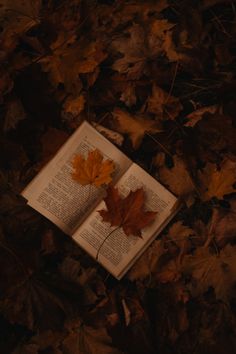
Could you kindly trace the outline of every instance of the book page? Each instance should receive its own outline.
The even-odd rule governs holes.
[[[120,192],[123,197],[127,196],[130,190],[134,191],[139,188],[143,187],[146,195],[145,209],[157,212],[156,218],[151,224],[142,230],[142,238],[131,236],[126,236],[121,228],[111,227],[109,223],[103,222],[98,210],[107,209],[103,200],[93,212],[78,229],[73,236],[76,242],[89,253],[92,257],[97,258],[98,262],[102,264],[105,268],[117,278],[120,279],[133,263],[142,253],[163,228],[174,214],[174,210],[178,200],[164,187],[156,180],[135,163],[131,166],[116,184]],[[103,244],[103,240],[110,234],[110,235]],[[97,254],[98,248],[100,253]]]
[[[124,154],[86,122],[84,122],[59,150],[55,156],[42,170],[25,189],[21,194],[28,200],[28,204],[45,216],[54,223],[66,233],[71,235],[80,224],[89,214],[96,205],[102,198],[105,193],[104,188],[90,185],[84,186],[73,180],[71,175],[72,171],[72,162],[74,155],[79,153],[87,157],[88,152],[97,148],[103,155],[105,159],[113,160],[115,164],[115,170],[113,174],[114,180],[118,180],[121,175],[127,170],[132,163]]]

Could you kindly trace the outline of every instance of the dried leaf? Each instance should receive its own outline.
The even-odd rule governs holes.
[[[152,59],[162,54],[163,49],[162,47],[164,40],[164,33],[174,26],[173,24],[164,19],[157,19],[150,21],[149,19],[148,23],[143,26],[140,24],[135,23],[122,35],[112,43],[112,49],[114,49],[118,52],[123,54],[123,57],[116,60],[111,68],[121,73],[128,75],[129,78],[135,79],[139,78],[148,71],[148,59],[154,60]]]
[[[13,37],[17,34],[21,34],[25,32],[30,28],[39,22],[40,17],[39,16],[41,5],[41,0],[36,0],[33,2],[30,0],[13,1],[11,0],[0,0],[0,12],[1,24],[5,30],[5,31],[9,31],[9,36]],[[6,32],[3,34],[6,35]]]
[[[178,98],[172,96],[159,87],[155,84],[154,84],[152,88],[152,95],[148,97],[147,104],[147,111],[154,114],[159,118],[164,119],[175,119],[179,114],[182,109],[182,105],[179,100]]]
[[[113,115],[116,121],[116,129],[121,133],[128,134],[131,140],[134,149],[138,149],[140,145],[145,134],[146,133],[154,134],[155,133],[163,131],[158,126],[157,122],[139,117],[134,117],[129,114],[129,113],[117,108],[113,111]]]
[[[128,29],[127,33],[116,40],[113,41],[112,45],[114,49],[123,54],[122,58],[116,60],[113,65],[112,68],[118,72],[128,74],[128,76],[133,78],[138,78],[142,75],[145,64],[146,49],[145,44],[145,34],[143,28],[139,24],[135,24],[130,28]]]
[[[56,87],[60,84],[64,84],[66,92],[71,94],[80,93],[82,86],[79,76],[79,74],[85,74],[94,72],[99,64],[105,59],[106,55],[103,51],[100,43],[96,42],[89,42],[83,39],[78,43],[73,43],[75,38],[70,38],[70,40],[65,40],[64,36],[60,36],[52,46],[53,54],[42,58],[40,61],[44,72],[48,72],[52,85]]]
[[[192,287],[193,294],[198,295],[203,293],[207,291],[209,287],[214,287],[216,298],[227,302],[231,296],[230,292],[236,280],[236,246],[227,245],[224,249],[221,250],[219,254],[210,253],[209,249],[205,247],[199,247],[196,251],[194,255],[189,255],[184,257],[182,269],[187,274],[191,274],[195,282]]]
[[[184,224],[180,221],[178,221],[172,225],[168,231],[168,238],[170,239],[183,251],[187,241],[189,240],[189,236],[193,235],[194,233],[194,231],[190,228],[188,226],[182,225]]]
[[[166,264],[161,268],[163,269],[159,271],[155,276],[158,281],[162,283],[177,282],[180,278],[181,277],[180,266],[179,262],[175,259],[172,259]]]
[[[236,147],[235,140],[236,130],[231,117],[223,114],[215,113],[216,114],[205,113],[204,118],[198,121],[195,126],[196,142],[195,142],[198,153],[203,161],[209,160],[214,162],[219,160],[218,156],[220,153],[224,153],[226,149],[235,154],[236,154]]]
[[[211,106],[203,107],[192,112],[186,116],[186,117],[188,121],[189,122],[185,123],[185,126],[192,127],[194,127],[196,123],[202,119],[205,113],[208,113],[215,114],[219,108],[217,105],[215,105]]]
[[[216,165],[212,163],[208,163],[205,167],[202,172],[199,172],[199,178],[201,190],[201,196],[202,200],[207,201],[214,197],[221,199],[226,195],[235,192],[233,185],[236,181],[236,163],[226,158],[222,163],[219,170]]]
[[[16,99],[15,100],[9,101],[7,106],[7,110],[4,123],[4,128],[3,128],[5,132],[10,131],[8,130],[14,129],[16,128],[19,121],[23,120],[26,118],[26,114],[24,110],[24,108],[20,100]]]
[[[154,272],[157,272],[157,267],[159,259],[166,251],[163,246],[163,244],[162,240],[157,240],[152,243],[152,244],[143,254],[134,265],[131,269],[128,274],[128,277],[131,281],[142,280],[149,276]]]
[[[114,172],[115,166],[113,161],[107,160],[103,161],[103,156],[98,149],[89,152],[86,160],[82,155],[79,154],[74,157],[72,164],[74,171],[72,174],[73,179],[80,183],[82,185],[86,185],[90,184],[94,185],[98,187],[104,184],[109,184],[112,180],[111,174]]]
[[[94,122],[92,122],[92,124],[96,129],[98,131],[108,139],[115,144],[119,146],[121,146],[123,144],[124,138],[122,135],[117,132],[116,132],[101,125]]]
[[[179,197],[184,198],[187,202],[191,202],[195,188],[193,181],[188,170],[184,161],[178,156],[175,154],[173,158],[174,162],[174,166],[171,168],[167,168],[166,166],[162,166],[158,171],[160,181],[165,185],[167,185],[171,191]]]
[[[211,237],[215,239],[218,245],[223,246],[236,238],[236,216],[235,218],[236,210],[236,201],[235,199],[230,201],[230,206],[232,206],[228,209],[220,208],[214,208],[213,210],[212,217],[208,224],[208,229],[210,230],[211,236]]]
[[[107,333],[106,328],[93,328],[85,325],[81,325],[76,332],[71,333],[62,343],[62,353],[69,354],[121,354],[121,352],[112,345],[112,340]]]
[[[126,105],[126,106],[130,107],[136,104],[137,99],[136,96],[135,89],[135,85],[133,83],[129,83],[125,88],[122,93],[120,99],[120,101],[124,102]]]
[[[104,222],[109,222],[113,226],[121,227],[127,236],[132,235],[141,237],[141,230],[149,224],[155,219],[157,213],[152,211],[144,211],[144,205],[145,197],[144,190],[141,188],[134,191],[130,191],[128,195],[123,199],[120,197],[118,189],[111,186],[107,191],[107,195],[104,200],[106,204],[107,210],[100,210],[99,212],[102,217]]]
[[[79,96],[75,97],[69,96],[66,100],[63,105],[64,112],[62,113],[73,115],[71,116],[76,117],[83,111],[85,104],[85,99],[82,93]]]
[[[30,329],[42,328],[40,329],[57,328],[62,326],[66,313],[66,309],[65,305],[57,295],[50,291],[48,287],[33,277],[23,280],[17,279],[18,285],[17,283],[6,293],[5,301],[1,303],[2,310],[4,314],[9,320],[12,323],[17,323],[26,326]]]

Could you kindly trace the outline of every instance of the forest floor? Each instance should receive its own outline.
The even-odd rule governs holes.
[[[87,0],[0,0],[0,142],[1,146],[0,163],[0,354],[190,354],[236,354],[236,349],[236,141],[236,6],[235,1],[217,0]],[[128,156],[144,168],[182,201],[183,206],[170,223],[121,281],[116,280],[52,223],[27,205],[20,193],[62,144],[85,119],[99,124],[117,133],[123,141],[119,148]]]

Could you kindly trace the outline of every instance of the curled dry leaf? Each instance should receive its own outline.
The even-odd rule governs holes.
[[[157,212],[149,211],[144,211],[145,193],[143,188],[137,189],[135,192],[131,191],[125,198],[121,198],[121,197],[117,188],[111,186],[108,188],[106,197],[104,200],[106,204],[107,210],[100,210],[99,212],[102,217],[104,222],[109,222],[113,226],[121,227],[126,235],[128,236],[132,235],[136,236],[141,237],[141,230],[148,225],[156,218]]]
[[[215,114],[219,108],[217,105],[213,105],[211,106],[203,107],[194,111],[187,115],[187,120],[188,120],[184,125],[188,127],[194,127],[196,123],[202,119],[206,112],[207,113]]]
[[[131,140],[134,149],[138,149],[140,145],[145,134],[146,133],[154,134],[162,131],[161,127],[156,122],[152,120],[139,117],[134,117],[128,113],[118,108],[113,111],[113,115],[115,119],[115,127],[117,131],[124,134],[128,134]]]
[[[199,172],[199,178],[201,190],[201,197],[203,201],[207,201],[214,197],[221,199],[226,195],[232,193],[236,191],[233,186],[236,181],[236,163],[226,158],[222,163],[219,170],[216,165],[212,163],[208,163],[205,167],[202,172]]]
[[[114,162],[110,160],[103,161],[103,156],[98,149],[89,152],[86,160],[81,154],[76,155],[73,160],[72,163],[74,170],[71,177],[82,185],[86,185],[90,184],[94,185],[98,187],[104,184],[109,184],[112,180],[111,174],[114,172],[115,168]]]
[[[96,129],[98,131],[108,139],[115,144],[119,146],[122,146],[124,139],[124,137],[119,133],[105,127],[97,123],[93,122],[92,123],[92,124]]]

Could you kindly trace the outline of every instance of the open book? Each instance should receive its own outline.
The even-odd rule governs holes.
[[[102,264],[110,273],[118,279],[122,277],[161,231],[176,212],[178,203],[176,198],[156,180],[140,167],[134,163],[109,141],[99,133],[89,124],[89,123],[84,122],[59,150],[52,160],[47,164],[21,193],[27,199],[28,204],[50,220],[66,233],[70,235],[80,246],[95,259],[99,250],[98,262]],[[152,211],[158,211],[154,221],[147,227],[142,230],[142,238],[131,236],[127,237],[120,228],[114,231],[101,248],[99,247],[112,229],[109,223],[104,222],[97,210],[106,209],[103,199],[106,193],[104,188],[90,185],[84,186],[72,179],[72,161],[74,156],[79,153],[87,157],[88,151],[98,149],[106,159],[112,160],[115,164],[115,170],[113,174],[113,182],[122,196],[126,196],[130,191],[143,187],[146,196],[145,209]]]

